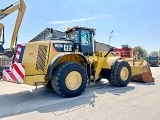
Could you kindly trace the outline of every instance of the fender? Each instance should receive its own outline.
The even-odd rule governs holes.
[[[120,56],[115,57],[111,56],[111,57],[106,58],[106,62],[105,61],[102,67],[102,68],[107,69],[112,69],[113,68],[115,63],[116,63],[116,61],[120,59]],[[107,62],[107,64],[105,63]]]
[[[56,63],[60,58],[66,55],[69,55],[76,54],[82,57],[84,61],[87,65],[88,66],[90,64],[84,55],[80,54],[81,53],[77,53],[71,52],[73,53],[61,53],[54,57],[54,58],[50,64],[47,71],[47,75],[49,79],[52,77],[52,73]],[[88,70],[87,68],[87,72],[88,74]]]

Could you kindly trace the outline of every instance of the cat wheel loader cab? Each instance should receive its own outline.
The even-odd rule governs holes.
[[[65,97],[72,97],[80,95],[84,91],[86,87],[88,82],[92,79],[99,80],[103,78],[108,79],[109,83],[115,86],[119,87],[123,87],[127,85],[131,79],[131,68],[129,64],[125,61],[120,59],[120,56],[115,56],[109,52],[95,51],[94,38],[95,33],[95,29],[83,27],[74,27],[66,31],[66,39],[48,40],[31,42],[24,44],[18,44],[17,46],[16,53],[13,59],[13,63],[10,68],[3,71],[3,80],[12,82],[19,83],[36,86],[45,84],[48,87],[52,87],[55,92]]]
[[[74,43],[74,50],[77,50],[75,51],[83,53],[83,55],[88,56],[86,55],[92,56],[94,53],[95,52],[94,41],[93,39],[95,34],[95,29],[91,28],[81,27],[73,27],[75,28],[70,29],[72,28],[68,28],[68,31],[66,31],[67,39],[73,41]]]

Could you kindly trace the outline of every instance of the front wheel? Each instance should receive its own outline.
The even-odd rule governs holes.
[[[109,79],[109,83],[113,85],[114,86],[120,87],[124,87],[128,85],[131,80],[131,68],[129,64],[128,63],[128,62],[120,60],[116,61],[114,68],[111,69],[111,79]]]
[[[62,96],[67,97],[74,97],[82,94],[82,93],[85,89],[87,84],[88,78],[87,72],[86,71],[83,66],[77,63],[71,62],[66,62],[68,63],[64,63],[60,65],[54,70],[51,82],[53,88],[55,92]]]

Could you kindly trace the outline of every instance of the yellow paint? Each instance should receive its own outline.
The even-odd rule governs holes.
[[[126,81],[129,75],[129,72],[127,68],[125,67],[123,67],[120,72],[120,76],[123,81]]]
[[[81,86],[82,82],[82,77],[80,73],[76,71],[73,71],[69,73],[66,77],[65,81],[66,87],[70,90],[76,90]]]
[[[114,55],[110,53],[110,54],[107,55],[109,56],[104,57],[107,53],[108,52],[97,51],[95,55],[96,56],[91,56],[88,58],[91,64],[92,63],[93,63],[95,67],[94,71],[95,73],[95,79],[97,79],[98,78],[101,71],[101,69],[111,69],[112,64],[116,61],[114,60],[120,59],[120,57],[119,56],[115,57]]]
[[[25,78],[26,82],[24,83],[28,84],[33,85],[35,84],[34,80],[39,81],[34,77],[32,78],[28,76],[34,76],[35,73],[36,75],[46,75],[48,70],[49,65],[50,65],[57,59],[56,63],[53,69],[53,70],[59,65],[66,62],[75,62],[81,64],[86,70],[86,64],[81,56],[75,53],[76,54],[69,54],[66,52],[56,52],[52,50],[52,41],[39,41],[35,42],[27,43],[25,49],[22,62],[25,66],[25,72],[26,76]],[[107,57],[103,57],[108,53],[106,52],[98,51],[92,56],[86,56],[91,65],[93,63],[95,67],[94,72],[95,70],[95,77],[98,78],[102,68],[109,69],[111,68],[111,66],[113,63],[118,57],[114,57],[114,55],[113,54],[109,54]],[[36,68],[36,64],[38,52],[39,45],[42,45],[47,46],[46,61],[45,60],[44,70],[38,69]],[[46,78],[43,76],[43,80]],[[40,83],[42,80],[42,79],[40,79]],[[48,79],[45,80],[48,81]]]
[[[37,74],[35,75],[39,74],[37,75],[42,74],[46,74],[45,70],[43,71],[39,69],[36,69],[36,64],[38,52],[39,45],[43,45],[48,46],[47,50],[46,59],[47,60],[48,59],[48,54],[50,42],[48,41],[42,41],[44,42],[40,41],[36,41],[38,42],[30,42],[26,44],[25,49],[23,56],[22,62],[25,66],[25,73],[26,75],[30,75]],[[46,66],[47,62],[48,61],[45,61],[45,66],[44,68],[48,67]]]
[[[96,56],[90,56],[88,57],[87,58],[90,63],[92,63],[98,61],[98,57]]]
[[[25,49],[23,58],[22,62],[25,66],[25,74],[26,74],[24,83],[30,85],[35,85],[36,81],[37,82],[40,84],[44,84],[41,82],[45,82],[45,85],[48,81],[49,80],[45,77],[47,73],[49,65],[50,65],[58,58],[59,58],[55,65],[53,69],[54,70],[57,66],[66,62],[75,62],[81,64],[85,69],[87,68],[86,64],[81,56],[75,53],[76,54],[72,54],[65,52],[56,52],[52,50],[52,44],[54,44],[50,41],[36,41],[38,42],[27,43]],[[115,55],[111,53],[106,57],[103,57],[108,53],[106,52],[98,51],[92,56],[86,56],[86,57],[90,63],[94,65],[94,70],[95,76],[93,76],[97,79],[102,69],[111,69],[111,67],[117,59],[121,59],[120,56],[115,56]],[[130,65],[132,70],[132,76],[135,75],[142,73],[143,65],[144,67],[145,62],[143,59],[137,60],[132,59],[134,58],[124,58],[123,60],[127,61]],[[47,46],[46,61],[45,60],[44,70],[38,69],[36,69],[36,64],[38,52],[39,45],[43,45]],[[74,71],[73,73],[69,74],[67,78],[66,79],[67,82],[66,83],[68,89],[73,90],[78,88],[79,84],[77,86],[77,83],[81,83],[80,77],[76,77],[79,76],[77,71],[77,73]],[[126,80],[128,77],[129,72],[125,67],[123,68],[122,69],[120,74],[122,80]]]
[[[132,74],[132,76],[139,75],[137,74],[142,74],[143,67],[141,66],[131,66]]]
[[[1,22],[0,24],[0,38],[1,40],[2,31],[5,32],[3,30],[4,26]]]
[[[31,76],[25,76],[24,80],[24,84],[36,86],[36,82],[37,84],[38,85],[43,85],[45,81],[45,75],[33,75]]]
[[[103,63],[104,65],[105,58],[101,57],[98,57],[98,61],[96,62],[95,63],[95,70],[94,68],[95,74],[95,79],[97,79],[101,71],[102,67]]]
[[[59,65],[66,62],[75,62],[81,64],[85,69],[86,67],[86,65],[83,59],[80,55],[76,54],[69,54],[65,53],[64,56],[61,57],[57,60],[59,61],[56,61],[55,67],[53,68],[55,68]],[[48,63],[46,66],[46,70],[45,70],[47,73],[48,67],[52,62],[52,61],[56,60],[54,58],[56,57],[57,59],[57,56],[61,55],[60,54],[64,55],[60,52],[57,52],[51,55],[52,57],[49,58]]]
[[[111,67],[116,60],[119,59],[120,59],[120,57],[116,57],[112,56],[111,57],[107,57],[103,64],[102,68],[107,69],[111,69]]]
[[[130,65],[131,66],[132,76],[139,75],[137,74],[142,74],[143,66],[143,64],[147,63],[142,59],[137,59],[137,60],[133,58],[124,58],[123,60],[127,61]]]

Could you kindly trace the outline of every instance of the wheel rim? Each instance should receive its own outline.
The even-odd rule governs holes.
[[[126,81],[129,75],[129,72],[127,68],[125,67],[124,67],[121,69],[120,76],[123,81]]]
[[[67,88],[70,90],[75,90],[79,88],[82,83],[82,77],[80,73],[76,71],[73,71],[69,73],[66,77],[65,83]]]

